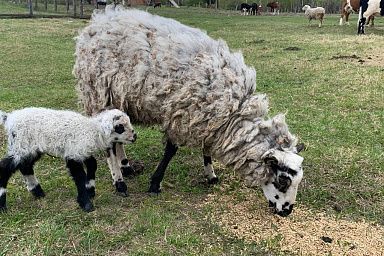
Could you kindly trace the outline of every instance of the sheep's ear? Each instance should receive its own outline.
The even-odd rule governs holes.
[[[278,161],[276,157],[272,156],[269,156],[263,159],[265,164],[270,166],[277,165],[278,165]]]
[[[263,160],[265,164],[270,166],[275,165],[279,164],[278,163],[278,159],[274,156],[274,150],[272,149],[273,150],[268,150],[267,152],[262,155],[261,159]]]
[[[106,136],[110,136],[113,130],[114,130],[113,123],[107,116],[104,116],[101,120],[101,127],[103,131],[103,132]]]
[[[296,153],[299,153],[307,148],[305,146],[304,144],[305,143],[301,143],[297,145],[296,148]]]

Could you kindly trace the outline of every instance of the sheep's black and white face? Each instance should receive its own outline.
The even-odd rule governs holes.
[[[263,158],[267,168],[270,168],[270,176],[268,180],[262,184],[262,188],[265,195],[269,202],[269,205],[273,210],[277,214],[284,217],[288,216],[292,211],[296,198],[299,183],[301,182],[303,175],[302,165],[303,159],[301,156],[292,152],[287,152],[279,150],[272,150]]]
[[[132,143],[136,141],[137,136],[131,124],[130,119],[127,114],[119,110],[115,109],[113,110],[109,110],[105,113],[106,117],[106,121],[104,122],[108,122],[108,131],[107,133],[110,138],[111,142],[122,143]]]

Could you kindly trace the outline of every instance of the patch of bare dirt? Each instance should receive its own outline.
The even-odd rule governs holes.
[[[375,66],[382,67],[384,72],[384,52],[382,53],[377,52],[377,53],[361,57],[357,56],[356,54],[348,55],[339,55],[333,56],[329,59],[332,60],[342,60],[355,61],[360,64],[362,65]]]
[[[356,256],[363,255],[384,255],[384,228],[378,225],[364,221],[364,220],[356,222],[328,216],[323,213],[310,210],[300,206],[295,208],[292,214],[286,218],[271,214],[262,198],[249,200],[236,203],[236,199],[230,196],[224,195],[210,195],[207,199],[204,205],[216,210],[209,218],[223,228],[237,237],[250,241],[259,242],[264,242],[271,250],[277,247],[286,252],[290,252],[305,255],[352,255]]]

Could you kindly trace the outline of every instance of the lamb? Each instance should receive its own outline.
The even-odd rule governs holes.
[[[305,10],[305,16],[307,16],[309,20],[309,23],[312,19],[319,20],[319,27],[321,27],[323,22],[323,20],[325,13],[325,9],[322,7],[311,8],[309,5],[304,5],[302,9],[304,12]]]
[[[212,157],[237,171],[244,177],[246,184],[253,187],[261,185],[265,195],[274,211],[283,217],[291,214],[299,183],[303,176],[302,164],[303,158],[297,154],[303,147],[297,144],[297,138],[289,132],[284,115],[278,115],[270,119],[266,118],[268,110],[268,101],[266,95],[253,95],[256,88],[256,73],[254,69],[245,65],[242,54],[238,52],[232,53],[223,40],[214,40],[201,30],[186,26],[174,20],[157,16],[137,10],[126,10],[120,7],[106,9],[106,13],[94,13],[90,24],[82,30],[76,39],[76,59],[73,72],[77,80],[78,94],[87,114],[92,114],[99,109],[109,106],[118,108],[128,113],[133,121],[149,125],[158,123],[165,135],[165,151],[162,159],[151,178],[149,193],[161,193],[160,185],[168,164],[180,146],[201,147],[203,152],[204,171],[209,183],[216,183],[218,179],[212,167]],[[111,152],[108,161],[113,177],[125,165],[119,161],[126,158],[122,145],[116,145],[116,153]]]
[[[368,17],[368,23],[371,16],[372,17],[375,15],[379,15],[384,16],[384,0],[361,0],[360,3],[359,13],[358,28],[358,34],[364,34],[365,32],[365,24]]]
[[[78,193],[77,202],[84,211],[88,212],[94,209],[90,200],[95,194],[95,173],[98,165],[92,154],[98,150],[112,148],[113,143],[130,143],[136,141],[136,135],[133,129],[128,116],[120,110],[106,110],[93,117],[87,117],[75,112],[42,108],[27,108],[7,113],[0,111],[0,124],[4,125],[8,138],[8,146],[7,155],[0,162],[0,210],[6,210],[6,189],[9,178],[17,169],[22,173],[28,189],[34,197],[39,198],[46,196],[34,174],[33,166],[44,153],[61,157],[66,160],[66,165],[76,185]],[[86,168],[88,173],[84,172],[83,164]]]

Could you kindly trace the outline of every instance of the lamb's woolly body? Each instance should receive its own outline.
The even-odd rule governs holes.
[[[256,73],[254,69],[246,66],[241,53],[231,53],[226,43],[221,40],[213,40],[200,30],[188,27],[176,21],[139,11],[107,8],[105,13],[94,13],[91,23],[77,36],[76,61],[73,71],[78,80],[78,89],[82,103],[88,114],[110,105],[126,110],[132,119],[144,123],[158,123],[173,144],[203,147],[208,154],[244,173],[256,181],[267,174],[259,168],[255,173],[255,166],[259,165],[261,155],[269,149],[283,145],[292,149],[296,144],[296,139],[289,132],[282,115],[269,120],[263,120],[268,111],[268,102],[265,95],[253,95],[256,85]]]
[[[318,7],[312,8],[308,5],[304,5],[302,9],[303,10],[305,11],[305,16],[308,17],[309,21],[313,20],[311,19],[319,20],[319,27],[323,26],[322,25],[322,23],[325,13],[325,9],[322,7]]]
[[[318,7],[312,8],[308,5],[305,5],[303,8],[304,11],[306,16],[311,19],[319,19],[320,15],[324,15],[325,13],[325,9],[322,7]]]
[[[36,153],[46,153],[62,157],[81,161],[88,157],[97,150],[107,148],[111,143],[111,138],[105,135],[103,131],[102,125],[106,125],[101,120],[103,114],[90,118],[71,111],[44,109],[46,108],[28,108],[14,111],[8,114],[4,126],[8,135],[8,155],[12,155],[17,163],[24,157],[31,155],[36,155]]]

